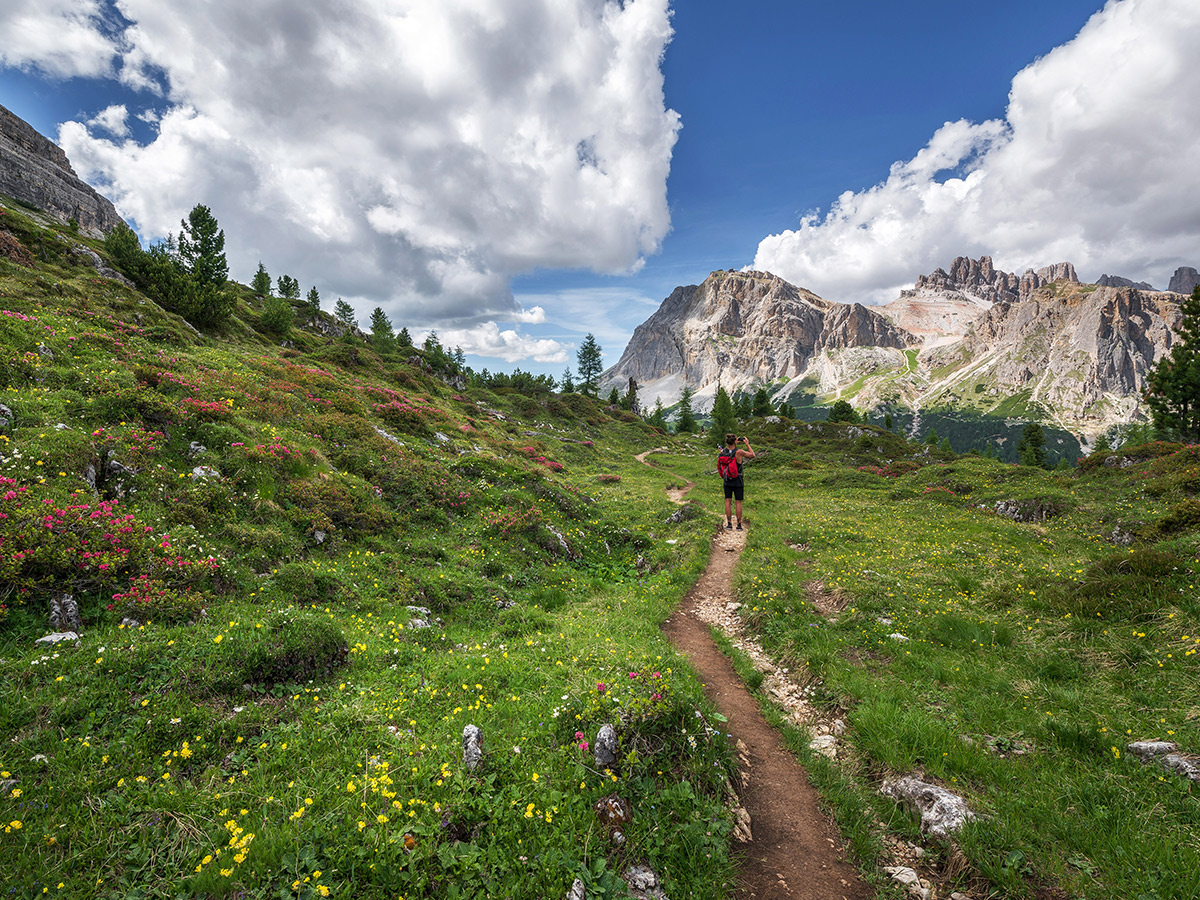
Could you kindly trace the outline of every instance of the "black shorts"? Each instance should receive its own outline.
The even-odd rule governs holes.
[[[724,495],[726,499],[735,499],[740,502],[744,501],[744,482],[740,478],[736,480],[724,482]]]

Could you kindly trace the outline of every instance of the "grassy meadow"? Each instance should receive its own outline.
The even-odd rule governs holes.
[[[618,872],[632,862],[652,865],[672,899],[728,897],[737,869],[725,792],[734,756],[696,677],[660,636],[659,627],[704,568],[721,500],[713,447],[705,437],[672,437],[583,396],[447,383],[422,351],[293,330],[287,348],[262,325],[263,306],[244,289],[232,323],[202,334],[132,289],[97,275],[72,247],[83,241],[9,206],[0,219],[28,256],[0,262],[0,416],[0,884],[5,898],[563,897],[578,876],[594,898],[622,896]],[[837,762],[809,752],[805,734],[784,727],[881,896],[904,894],[877,872],[891,840],[920,840],[914,820],[874,791],[889,773],[915,773],[963,793],[980,816],[961,836],[961,854],[931,845],[922,866],[975,897],[1200,897],[1200,804],[1188,781],[1128,757],[1128,741],[1161,737],[1198,750],[1200,451],[1161,443],[1085,459],[1071,472],[1047,472],[918,447],[876,428],[759,420],[746,425],[760,456],[749,468],[746,508],[751,527],[734,585],[750,627],[774,657],[811,685],[820,710],[849,724]],[[84,620],[79,644],[38,645],[52,602],[72,594]],[[591,750],[601,724],[616,725],[623,755],[619,769],[597,769]],[[672,523],[666,487],[698,481],[690,499],[708,514]],[[633,811],[617,838],[595,809],[615,794]],[[461,758],[465,725],[483,729],[484,763],[468,771]],[[807,599],[817,581],[836,616],[820,615]],[[632,456],[659,446],[652,470]]]
[[[452,387],[434,375],[421,352],[293,331],[289,349],[256,328],[258,310],[247,296],[227,329],[203,336],[134,291],[76,263],[69,238],[10,207],[2,219],[35,260],[31,267],[0,259],[0,401],[9,411],[0,434],[0,884],[7,898],[562,897],[577,876],[599,897],[615,895],[623,866],[648,861],[677,897],[722,897],[731,876],[724,792],[733,757],[697,681],[673,654],[657,628],[706,564],[711,522],[668,523],[667,477],[631,460],[665,438],[629,414],[613,416],[591,398]],[[84,619],[79,644],[42,645],[50,602],[71,592]],[[603,723],[616,725],[623,755],[619,769],[597,769],[590,747]],[[619,843],[593,807],[613,794],[633,810]],[[484,760],[473,772],[463,767],[461,740],[468,723],[482,728]]]
[[[897,438],[877,430],[851,438],[847,426],[781,424],[764,428],[748,478],[747,515],[752,525],[736,577],[738,596],[753,632],[779,662],[813,680],[819,707],[849,724],[841,760],[833,764],[796,743],[861,858],[881,854],[887,831],[919,842],[915,820],[873,792],[885,776],[915,773],[964,795],[979,817],[961,836],[962,858],[932,845],[928,867],[953,886],[999,896],[1121,897],[1161,900],[1200,897],[1200,804],[1194,784],[1126,753],[1130,741],[1157,739],[1176,742],[1184,753],[1200,751],[1200,594],[1197,590],[1197,448],[1158,443],[1088,458],[1072,473],[1051,472],[949,454],[907,455]],[[831,617],[817,612],[808,594],[814,581],[825,587],[823,605],[842,610]],[[707,461],[679,459],[680,471],[703,479]],[[1035,521],[1021,522],[995,512],[1002,501]]]

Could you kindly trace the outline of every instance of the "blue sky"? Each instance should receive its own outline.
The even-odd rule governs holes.
[[[1108,271],[1162,286],[1198,243],[1200,220],[1178,197],[1196,185],[1200,129],[1176,114],[1198,94],[1188,49],[1200,36],[1200,9],[1188,0],[1011,0],[1005,3],[746,2],[630,0],[621,6],[599,0],[363,0],[355,17],[333,0],[297,6],[273,0],[248,11],[232,0],[167,11],[152,0],[100,0],[12,0],[0,14],[0,102],[64,145],[79,172],[106,191],[147,238],[161,236],[197,201],[211,206],[226,229],[234,277],[248,281],[256,262],[353,302],[364,321],[375,304],[415,332],[431,327],[468,350],[472,366],[561,374],[585,331],[595,332],[612,364],[632,332],[676,285],[698,283],[713,269],[756,265],[838,301],[887,302],[920,274],[960,256],[988,253],[1009,270],[1071,259],[1086,280]]]

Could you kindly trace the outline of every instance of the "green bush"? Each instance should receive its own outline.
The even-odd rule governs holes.
[[[1173,534],[1186,531],[1193,531],[1200,527],[1200,500],[1189,499],[1181,502],[1172,507],[1167,514],[1157,524],[1158,530],[1164,534]]]
[[[319,569],[304,563],[290,563],[280,567],[272,576],[271,583],[273,590],[299,605],[324,604],[337,600],[342,591],[342,585],[340,577],[331,571]]]
[[[348,657],[348,645],[342,632],[325,616],[309,611],[290,609],[271,614],[261,626],[232,628],[214,639],[215,647],[199,664],[199,671],[188,679],[190,687],[201,694],[218,693],[233,695],[241,693],[244,685],[265,689],[278,685],[299,683],[326,676],[345,663]]]

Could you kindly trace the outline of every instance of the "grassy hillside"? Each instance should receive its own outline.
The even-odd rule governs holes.
[[[10,207],[0,219],[0,370],[0,763],[0,882],[12,897],[561,897],[579,876],[595,896],[618,896],[616,873],[632,861],[652,864],[672,897],[726,897],[733,877],[724,786],[734,763],[718,717],[657,628],[704,568],[715,515],[672,522],[666,486],[692,478],[697,507],[715,513],[721,503],[712,450],[704,436],[673,438],[581,396],[450,386],[420,353],[296,330],[287,349],[263,327],[261,306],[244,290],[234,320],[218,333],[199,333],[134,290],[97,276],[71,236]],[[807,684],[821,715],[848,723],[837,762],[809,752],[807,736],[785,727],[881,895],[904,895],[876,872],[906,840],[924,844],[920,871],[975,897],[1191,898],[1200,895],[1200,803],[1187,780],[1129,757],[1127,742],[1160,737],[1198,753],[1200,458],[1195,447],[1155,444],[1086,459],[1073,471],[1053,473],[937,451],[871,427],[760,421],[749,431],[760,456],[748,469],[748,541],[736,584],[750,626],[774,658]],[[962,793],[979,815],[954,852],[920,838],[914,819],[875,792],[890,773],[918,774]],[[34,645],[67,594],[80,604],[80,644]],[[601,723],[616,725],[624,757],[618,770],[597,768],[591,749]],[[633,809],[619,841],[594,809],[615,793]],[[466,724],[483,729],[483,765],[466,768],[460,746]],[[658,471],[635,463],[632,455],[663,444]]]
[[[431,374],[418,351],[376,352],[358,338],[342,341],[297,331],[288,350],[255,329],[260,312],[244,296],[234,321],[219,334],[200,334],[144,297],[88,268],[67,236],[11,208],[0,221],[27,255],[0,264],[0,491],[0,883],[15,897],[563,896],[577,875],[601,891],[629,861],[648,861],[677,896],[721,897],[730,872],[723,793],[731,755],[695,680],[677,661],[656,628],[704,566],[708,523],[667,523],[666,477],[631,461],[664,438],[630,416],[614,419],[590,398],[453,389]],[[37,645],[52,606],[69,593],[84,621],[79,644]],[[625,758],[617,770],[597,769],[589,745],[605,722],[616,725]],[[618,844],[593,808],[614,792],[629,801],[634,815]],[[462,764],[461,737],[467,723],[483,729],[484,762],[473,771]]]
[[[1093,457],[1065,475],[942,453],[907,457],[896,437],[840,425],[783,424],[764,430],[754,447],[770,451],[749,469],[747,509],[752,525],[737,577],[739,598],[756,634],[779,661],[805,673],[823,716],[848,723],[841,760],[832,763],[796,741],[860,854],[883,861],[889,833],[920,842],[915,820],[874,791],[888,774],[916,774],[963,794],[980,817],[962,835],[964,859],[933,844],[918,868],[976,896],[1182,898],[1200,896],[1200,804],[1194,783],[1129,755],[1128,742],[1153,739],[1176,742],[1184,753],[1200,754],[1200,594],[1197,581],[1200,528],[1200,450],[1158,443]],[[678,455],[673,462],[680,473],[702,478],[707,461]],[[816,583],[825,612],[812,604]]]

